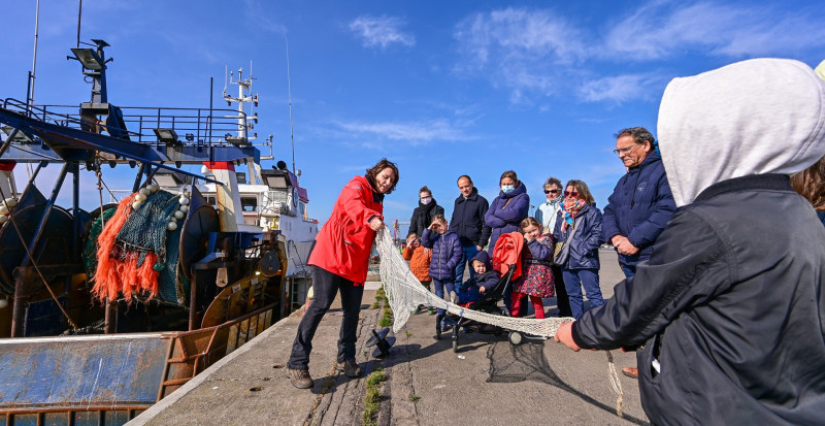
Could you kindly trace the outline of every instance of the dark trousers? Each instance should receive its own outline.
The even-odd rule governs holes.
[[[572,317],[572,313],[567,292],[565,287],[563,275],[561,269],[557,264],[552,267],[552,274],[553,272],[558,308],[560,317]]]
[[[634,265],[628,265],[621,263],[620,262],[620,267],[621,267],[626,277],[626,279],[628,279],[632,278],[635,274],[636,270],[636,266]]]
[[[357,328],[359,321],[360,307],[364,289],[363,285],[356,286],[353,282],[321,268],[312,267],[312,283],[314,294],[314,299],[305,313],[299,325],[287,366],[291,369],[308,369],[309,359],[312,348],[312,340],[319,324],[335,299],[336,295],[340,290],[343,313],[342,323],[338,345],[338,362],[343,362],[349,359],[355,359],[356,351],[355,344],[357,340]]]

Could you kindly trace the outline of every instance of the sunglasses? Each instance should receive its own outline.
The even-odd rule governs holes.
[[[568,191],[564,191],[564,196],[567,197],[571,196],[576,197],[580,194],[579,193],[575,191],[572,192]]]
[[[555,190],[544,190],[544,193],[547,194],[557,194],[561,192],[561,191],[557,189]]]

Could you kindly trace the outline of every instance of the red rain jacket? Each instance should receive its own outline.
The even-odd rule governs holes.
[[[372,188],[364,176],[356,176],[343,188],[335,204],[330,218],[323,226],[316,238],[316,244],[310,256],[308,263],[340,276],[359,285],[364,283],[367,276],[369,257],[375,234],[367,222],[375,216],[383,221],[383,205],[374,200]]]
[[[501,235],[496,242],[492,256],[493,268],[498,271],[503,275],[507,273],[509,268],[508,265],[515,265],[515,271],[511,279],[514,280],[522,275],[522,263],[520,258],[524,244],[524,237],[521,233],[516,231]]]

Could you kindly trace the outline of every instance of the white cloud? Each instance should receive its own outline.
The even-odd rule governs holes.
[[[580,99],[587,102],[592,102],[611,101],[619,103],[640,99],[648,99],[651,93],[651,86],[662,81],[653,74],[636,74],[634,75],[621,75],[601,78],[584,83],[578,90]]]
[[[628,14],[602,24],[576,22],[550,9],[509,8],[470,15],[455,26],[454,34],[459,55],[453,70],[461,76],[489,79],[491,86],[509,91],[511,104],[535,105],[540,98],[561,97],[588,102],[611,102],[620,103],[641,99],[655,99],[659,94],[659,86],[669,79],[667,60],[676,55],[716,56],[734,59],[763,56],[788,56],[825,47],[824,9],[811,6],[806,10],[785,11],[774,7],[745,7],[741,4],[703,2],[691,4],[661,0],[653,0],[636,7]],[[639,63],[647,64],[661,62],[658,75],[651,71],[639,71]],[[585,28],[609,28],[606,34]],[[620,72],[605,74],[603,70],[611,68]]]
[[[349,24],[349,29],[362,39],[364,47],[378,47],[385,49],[390,45],[395,44],[399,44],[412,47],[415,43],[415,37],[411,34],[402,32],[400,28],[406,24],[400,18],[384,16],[376,17],[365,15],[357,18]]]
[[[602,54],[608,57],[618,57],[639,60],[659,60],[689,51],[739,58],[776,54],[786,55],[790,52],[796,52],[825,45],[825,28],[818,17],[796,11],[792,15],[768,8],[749,8],[738,6],[707,3],[688,4],[653,1],[614,25],[606,37]]]
[[[458,42],[462,60],[455,66],[455,71],[464,74],[478,74],[489,76],[495,86],[503,86],[511,91],[511,103],[530,103],[529,94],[535,92],[548,95],[556,91],[567,69],[587,55],[582,33],[576,27],[559,15],[547,10],[534,11],[523,9],[508,8],[487,13],[477,13],[457,24],[454,36]]]
[[[382,122],[374,123],[352,122],[341,122],[335,123],[343,130],[361,135],[366,134],[380,139],[398,141],[407,141],[413,145],[417,145],[435,141],[453,141],[470,140],[474,138],[465,134],[459,127],[445,120],[432,120],[430,121],[401,123],[397,122]]]

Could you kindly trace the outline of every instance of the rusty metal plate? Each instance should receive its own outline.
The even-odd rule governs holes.
[[[224,288],[209,306],[203,316],[201,328],[213,327],[219,325],[253,311],[256,307],[260,307],[264,300],[263,294],[265,290],[266,280],[253,275],[240,280]]]
[[[144,334],[0,339],[0,414],[18,411],[35,411],[58,407],[62,408],[112,406],[148,407],[156,402],[169,346],[169,339],[161,339],[161,333]]]

